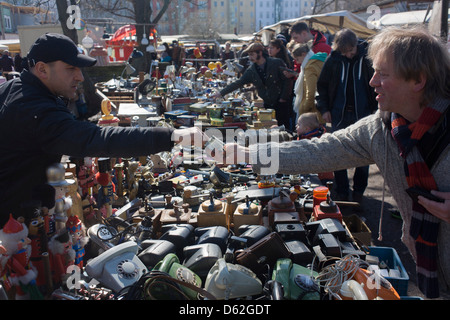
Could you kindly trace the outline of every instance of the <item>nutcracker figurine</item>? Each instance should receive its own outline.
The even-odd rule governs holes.
[[[76,254],[74,249],[72,247],[72,238],[70,234],[67,230],[64,230],[59,233],[54,235],[48,243],[53,284],[60,285],[64,279],[67,274],[67,269],[69,266],[74,264]]]
[[[96,169],[92,157],[85,157],[83,160],[83,165],[80,166],[78,173],[78,183],[81,190],[81,197],[84,198],[89,195],[93,195],[93,191],[92,188],[98,183],[95,179]]]
[[[72,237],[72,247],[75,252],[75,259],[74,264],[83,269],[83,259],[85,254],[85,250],[84,248],[88,241],[89,241],[89,237],[87,237],[85,231],[85,227],[80,220],[76,215],[73,215],[68,218],[66,225],[68,230]]]
[[[37,272],[30,260],[32,248],[29,245],[31,241],[28,237],[28,229],[25,224],[20,221],[15,219],[10,215],[9,220],[0,231],[0,275],[3,281],[6,290],[8,291],[15,287],[15,300],[38,299],[44,299],[36,285]]]
[[[101,217],[100,219],[97,207],[97,204],[94,197],[92,196],[87,196],[86,198],[82,200],[82,207],[83,211],[84,223],[87,228],[91,227],[91,226],[101,222]]]
[[[55,207],[49,210],[53,213],[55,228],[55,233],[65,229],[65,224],[67,220],[67,211],[71,208],[72,204],[72,200],[69,194],[69,186],[76,182],[72,180],[65,179],[65,169],[62,163],[58,163],[50,166],[47,170],[47,176],[48,184],[55,188]]]
[[[112,181],[111,172],[111,158],[98,158],[98,167],[99,171],[96,175],[96,178],[100,186],[98,190],[97,200],[97,204],[100,211],[105,218],[112,216],[112,204],[115,197],[115,186]]]
[[[33,264],[37,271],[36,285],[40,288],[46,285],[46,273],[45,266],[43,258],[43,253],[48,251],[48,240],[43,216],[41,214],[41,210],[37,209],[28,226],[28,236],[31,242],[30,245],[32,249],[30,258]]]

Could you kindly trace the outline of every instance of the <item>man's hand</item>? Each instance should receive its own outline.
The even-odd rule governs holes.
[[[249,149],[245,147],[243,147],[235,143],[229,143],[224,145],[224,155],[225,163],[226,165],[242,163],[249,163],[250,161]]]
[[[191,127],[189,128],[181,129],[177,129],[173,131],[172,138],[175,144],[180,144],[183,146],[194,146],[202,148],[204,143],[209,139],[202,131],[202,130],[197,127]]]
[[[450,224],[450,192],[443,192],[432,190],[430,193],[445,200],[445,202],[438,202],[427,199],[422,196],[418,196],[418,203],[426,209],[432,214],[438,218]]]

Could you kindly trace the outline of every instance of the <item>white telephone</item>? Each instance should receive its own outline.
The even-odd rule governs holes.
[[[262,292],[262,283],[251,270],[241,265],[237,265],[228,263],[222,258],[219,258],[209,272],[205,284],[205,290],[209,292],[218,299],[231,299],[248,296],[259,294]]]
[[[128,241],[115,246],[89,261],[86,265],[85,269],[88,275],[92,277],[108,288],[118,293],[122,290],[138,281],[140,277],[148,272],[147,268],[137,256],[138,246],[136,242],[132,241]]]

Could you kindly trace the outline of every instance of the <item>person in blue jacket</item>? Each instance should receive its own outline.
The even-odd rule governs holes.
[[[54,33],[48,33],[38,38],[32,46],[26,58],[28,66],[19,77],[0,85],[0,229],[10,216],[29,218],[23,210],[28,203],[38,200],[36,195],[47,182],[46,170],[50,165],[60,162],[63,155],[75,157],[135,157],[153,154],[162,151],[170,151],[175,143],[190,144],[192,138],[196,141],[202,141],[204,136],[199,128],[180,129],[140,127],[102,127],[90,122],[76,120],[67,107],[66,101],[75,98],[78,84],[84,80],[81,68],[93,66],[96,60],[79,52],[78,47],[68,36]]]
[[[354,32],[349,29],[343,29],[336,33],[332,47],[332,52],[325,61],[317,82],[317,91],[316,100],[317,108],[326,122],[331,123],[333,132],[344,128],[369,115],[377,110],[377,105],[374,89],[368,84],[374,72],[370,61],[367,57],[367,42],[359,40]],[[353,201],[361,202],[363,195],[368,183],[369,166],[356,167],[353,178]],[[347,170],[335,171],[335,182],[336,200],[349,200],[350,188]]]

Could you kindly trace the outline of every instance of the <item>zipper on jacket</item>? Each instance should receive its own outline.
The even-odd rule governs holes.
[[[346,97],[347,81],[345,81],[344,92],[344,101],[342,110],[341,114],[341,118],[339,122],[336,125],[336,127],[340,127],[339,126],[343,120],[344,116],[346,101]],[[343,83],[346,77],[348,79],[349,66],[346,68],[345,64],[342,60],[341,62],[343,67],[342,72],[341,80]]]
[[[356,120],[359,120],[358,111],[358,102],[356,94],[357,92],[356,84],[355,69],[357,64],[355,62],[354,67],[354,73],[353,71],[354,77],[353,76],[354,86],[354,94],[355,106],[355,110]],[[363,58],[365,57],[361,57],[359,61],[358,80],[359,81],[361,80],[362,74],[362,68]]]

